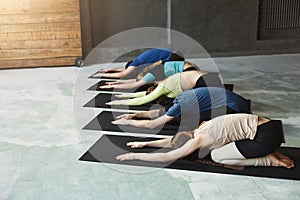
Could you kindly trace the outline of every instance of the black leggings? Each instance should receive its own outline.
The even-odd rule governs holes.
[[[195,66],[191,66],[183,70],[183,72],[190,71],[199,71],[199,67],[198,69],[197,66],[193,65]]]
[[[284,142],[284,137],[282,128],[282,124],[280,120],[272,120],[270,121],[258,126],[256,134],[253,140],[249,139],[242,140],[235,142],[236,146],[242,155],[246,158],[252,158],[264,156],[269,154],[273,152],[278,148],[279,148],[282,142]]]
[[[207,73],[209,74],[205,74],[200,77],[199,78],[196,82],[196,83],[193,89],[201,87],[224,87],[219,77],[218,73]]]
[[[172,53],[169,60],[167,61],[184,61],[185,60],[184,55],[180,52],[176,51]]]

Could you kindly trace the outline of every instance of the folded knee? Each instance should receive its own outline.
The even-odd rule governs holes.
[[[228,144],[227,144],[219,148],[215,149],[211,151],[211,157],[213,161],[219,163],[223,164],[227,164],[231,165],[237,161],[238,160],[242,160],[246,158],[239,152],[239,151],[235,145],[235,143],[233,142]]]
[[[222,152],[220,150],[216,149],[215,149],[211,151],[211,157],[214,162],[224,164],[223,161],[224,163],[224,155],[222,155]]]

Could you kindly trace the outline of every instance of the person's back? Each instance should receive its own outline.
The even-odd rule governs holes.
[[[132,61],[130,61],[126,64],[125,68],[119,69],[121,68],[118,68],[118,72],[110,73],[106,73],[110,71],[111,70],[105,70],[96,74],[93,75],[93,77],[117,78],[130,77],[135,77],[147,67],[153,63],[154,63],[161,60],[163,63],[169,61],[180,61],[184,60],[184,56],[179,52],[173,50],[169,48],[155,48],[147,50],[138,56]]]
[[[250,113],[249,100],[245,99],[239,95],[232,92],[223,88],[217,87],[202,87],[191,90],[186,91],[180,95],[174,100],[174,104],[180,109],[176,108],[177,114],[176,112],[176,117],[183,113],[188,114],[197,114],[200,112],[208,110],[217,108],[222,106],[226,106],[238,112]],[[172,110],[167,111],[172,113]]]
[[[209,120],[219,116],[227,114],[240,113],[250,113],[250,101],[245,99],[239,95],[232,92],[223,88],[215,87],[204,87],[186,91],[180,95],[173,101],[173,105],[168,107],[168,111],[166,113],[167,116],[175,117],[176,118],[181,119],[182,130],[194,129],[203,121]]]
[[[258,122],[258,115],[253,115],[242,113],[238,113],[236,114],[230,114],[217,117],[213,119],[202,124],[199,128],[195,130],[195,134],[208,134],[207,142],[207,146],[209,142],[213,141],[213,143],[209,145],[212,148],[217,148],[223,145],[236,140],[250,139],[253,140],[255,136],[257,130]]]
[[[183,72],[185,68],[189,67],[191,65],[187,62],[181,61],[174,61],[170,62],[166,62],[163,64],[159,64],[149,70],[145,70],[143,73],[139,74],[138,79],[140,79],[146,82],[146,83],[150,83],[154,81],[159,81],[171,76],[177,73],[179,73]]]
[[[168,48],[154,48],[144,52],[135,58],[131,64],[128,66],[133,66],[137,67],[141,65],[148,64],[150,64],[158,61],[161,60],[164,62],[165,62],[169,61],[172,55],[173,51],[172,49]]]

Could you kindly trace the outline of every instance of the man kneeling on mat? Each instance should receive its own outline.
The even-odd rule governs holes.
[[[137,127],[148,128],[152,129],[171,121],[174,119],[181,119],[181,125],[187,127],[190,131],[197,127],[201,121],[210,120],[211,118],[226,114],[239,113],[250,113],[250,101],[245,99],[237,94],[223,88],[215,87],[204,87],[186,91],[178,96],[176,98],[173,102],[173,104],[164,115],[164,109],[157,109],[145,112],[141,112],[133,114],[127,114],[118,116],[116,120],[111,123],[121,125],[128,125]],[[151,120],[137,120],[132,118],[151,118]],[[203,113],[208,111],[212,111],[208,115]]]
[[[290,158],[276,151],[280,146],[284,139],[282,129],[281,122],[277,120],[270,120],[266,118],[248,114],[231,114],[218,117],[209,121],[202,123],[198,128],[191,132],[179,132],[174,137],[146,142],[130,142],[126,144],[132,148],[141,148],[146,146],[151,147],[166,147],[175,149],[165,153],[128,153],[117,156],[116,159],[121,161],[128,160],[140,160],[154,162],[169,162],[189,155],[197,151],[199,158],[203,158],[210,152],[213,161],[223,164],[241,166],[268,166],[292,168],[294,164]]]

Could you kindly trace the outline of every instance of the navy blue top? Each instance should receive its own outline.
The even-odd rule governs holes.
[[[167,111],[166,115],[178,118],[183,114],[190,115],[199,115],[200,112],[204,111],[218,108],[224,106],[226,106],[233,110],[237,112],[242,112],[249,113],[250,111],[249,100],[245,99],[239,95],[232,92],[223,88],[217,87],[201,87],[203,88],[198,88],[191,90],[186,91],[183,93],[177,96],[173,103],[174,105]]]
[[[170,58],[172,54],[173,50],[169,48],[154,48],[144,52],[134,59],[130,66],[138,66],[142,65],[156,62],[160,60],[161,60],[164,62],[169,61]]]

